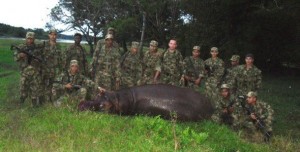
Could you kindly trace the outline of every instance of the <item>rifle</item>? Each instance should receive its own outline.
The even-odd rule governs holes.
[[[215,70],[215,66],[209,67],[211,66],[205,65],[205,69],[207,72],[208,77],[211,77]]]
[[[226,110],[227,108],[227,113],[223,113],[221,116],[222,122],[226,124],[231,125],[233,124],[233,119],[230,115],[229,110],[232,106],[233,108],[233,106],[235,102],[233,99],[232,101],[229,101],[231,102],[227,105]]]
[[[70,84],[72,85],[72,89],[78,90],[82,88],[82,86],[80,85],[74,84]],[[57,83],[62,84],[62,82],[60,81],[53,81],[53,83]]]
[[[37,49],[37,47],[32,47],[26,46],[25,48],[21,48],[13,44],[12,44],[10,48],[10,50],[16,50],[20,53],[23,53],[27,55],[28,57],[28,64],[30,64],[32,60],[33,59],[34,59],[42,63],[43,61],[43,59],[39,57],[35,56],[32,54],[35,49]],[[41,48],[43,48],[42,46]]]
[[[258,128],[262,131],[263,131],[264,134],[266,138],[265,141],[269,141],[269,140],[271,136],[270,132],[266,131],[265,128],[265,123],[256,115],[254,110],[253,107],[254,106],[248,107],[245,106],[245,102],[242,102],[241,100],[241,104],[242,108],[246,110],[247,114],[247,115],[251,116],[249,115],[254,114],[256,116],[256,120],[253,120],[253,123],[257,123],[258,124]],[[246,96],[244,95],[239,95],[238,98],[244,100],[246,99]]]

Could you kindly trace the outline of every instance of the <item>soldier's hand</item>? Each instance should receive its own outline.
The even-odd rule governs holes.
[[[199,78],[195,80],[195,85],[200,85],[201,79]]]
[[[227,108],[224,108],[223,111],[223,113],[228,113],[228,112]]]
[[[251,113],[250,116],[251,119],[256,120],[257,120],[257,119],[254,113]]]
[[[228,110],[229,113],[232,113],[234,111],[234,107],[229,107]]]
[[[22,58],[24,58],[28,56],[24,53],[19,53],[19,57]]]
[[[105,92],[106,90],[104,88],[100,87],[98,87],[98,89],[100,92],[100,94]]]
[[[68,89],[72,89],[72,85],[73,84],[69,83],[65,85],[65,88]]]

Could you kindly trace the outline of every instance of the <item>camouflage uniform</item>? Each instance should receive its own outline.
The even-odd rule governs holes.
[[[34,59],[29,60],[28,56],[23,58],[21,58],[18,51],[14,51],[14,60],[18,62],[19,64],[21,78],[20,76],[20,103],[24,103],[24,102],[28,96],[31,96],[31,98],[33,106],[37,106],[38,105],[40,101],[39,100],[41,97],[42,89],[40,85],[41,79],[40,75],[41,67],[41,63]],[[30,45],[22,44],[17,47],[21,49],[32,48],[37,48],[41,46],[34,44]],[[36,57],[40,57],[41,50],[35,49],[33,49],[31,53]],[[26,35],[26,39],[29,38],[33,38],[34,40],[34,33],[29,31]]]
[[[188,57],[186,57],[183,61],[184,72],[183,73],[184,75],[189,77],[190,79],[187,84],[189,88],[193,88],[198,91],[199,87],[199,86],[194,83],[198,78],[200,78],[204,77],[205,73],[205,65],[203,60],[199,57],[200,58],[195,58],[192,56]]]
[[[265,134],[265,133],[269,133],[271,135],[272,130],[272,126],[273,116],[274,112],[270,105],[267,104],[267,103],[257,100],[255,105],[251,106],[248,104],[245,105],[246,108],[252,108],[252,109],[256,116],[257,117],[261,120],[259,120],[264,126],[264,128],[260,128],[258,123],[256,122],[258,121],[254,121],[251,119],[247,110],[241,106],[239,107],[241,110],[241,111],[240,115],[238,119],[239,119],[240,128],[246,131],[246,134],[249,138],[254,140],[257,141],[257,138],[262,139]]]
[[[123,55],[122,60],[121,58],[121,63],[122,81],[122,88],[130,87],[142,84],[140,82],[142,75],[142,66],[138,52],[134,53],[131,51]],[[138,49],[139,43],[137,42],[133,42],[132,47],[133,48]]]
[[[229,97],[231,98],[225,98],[220,95],[219,94],[214,103],[215,105],[215,111],[211,118],[212,118],[213,121],[220,124],[226,124],[232,127],[232,129],[237,129],[239,125],[238,117],[240,113],[240,103],[232,96]],[[229,113],[223,113],[223,110],[227,108],[231,103],[232,101],[233,103],[232,107],[234,108],[234,109],[233,113],[227,114]]]
[[[68,69],[70,65],[71,64],[69,64],[71,60],[77,60],[79,63],[79,68],[82,75],[88,76],[88,65],[86,57],[86,50],[80,45],[72,44],[72,45],[68,47],[65,53],[65,64],[66,62],[64,69]]]
[[[63,102],[62,100],[66,98],[77,101],[79,100],[81,101],[86,99],[87,91],[88,88],[95,90],[94,89],[98,88],[92,80],[90,80],[81,74],[79,73],[72,75],[69,70],[68,72],[64,72],[57,77],[56,76],[55,82],[53,85],[53,93],[54,99],[58,99],[56,103],[54,103],[59,105]],[[66,90],[65,85],[69,83],[70,83],[73,85],[78,85],[81,87],[79,88],[75,88],[67,89]]]
[[[148,51],[146,51],[143,57],[142,61],[143,67],[142,84],[154,84],[154,78],[157,71],[161,72],[161,63],[162,53],[157,50],[155,52],[151,52],[149,49]],[[157,47],[158,43],[156,41],[152,40],[150,43],[153,47]]]
[[[116,81],[120,81],[121,74],[120,65],[120,55],[117,48],[113,47],[108,48],[107,49],[105,44],[99,51],[95,51],[93,58],[92,64],[94,67],[92,66],[93,70],[91,71],[96,71],[95,76],[95,83],[103,88],[104,88],[108,90],[114,90],[119,88],[116,88]]]
[[[235,68],[234,79],[232,86],[236,88],[237,88],[236,96],[237,95],[244,95],[248,93],[250,91],[257,91],[261,86],[262,77],[261,70],[260,70],[255,66],[253,64],[252,68],[248,69],[247,70],[245,65],[241,65]]]
[[[164,84],[179,85],[179,83],[181,76],[183,72],[183,58],[181,54],[178,50],[173,51],[175,52],[170,52],[169,50],[165,50],[167,51],[163,53],[162,64],[161,79]]]
[[[42,53],[42,58],[45,60],[46,64],[43,64],[42,73],[42,81],[41,85],[45,88],[43,90],[46,98],[46,101],[52,101],[52,92],[53,82],[56,76],[63,72],[64,59],[61,51],[61,47],[60,45],[56,43],[56,45],[51,45],[49,41],[45,42],[45,47]]]
[[[218,85],[220,85],[222,77],[224,73],[224,63],[222,59],[218,58],[217,57],[214,61],[212,58],[208,58],[210,59],[205,60],[205,66],[209,68],[209,69],[206,80],[205,85],[206,83],[206,91],[205,89],[206,94],[209,98],[213,98],[216,97],[218,92],[219,92]]]

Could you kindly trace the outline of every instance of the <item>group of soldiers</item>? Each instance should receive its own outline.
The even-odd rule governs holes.
[[[91,63],[89,64],[86,57],[86,51],[81,45],[82,35],[77,32],[74,36],[75,43],[68,47],[66,51],[62,51],[60,45],[56,42],[57,36],[56,30],[49,30],[49,40],[41,44],[34,44],[35,36],[33,32],[27,32],[25,43],[19,46],[20,50],[32,51],[28,54],[21,51],[15,51],[14,55],[15,59],[20,65],[20,102],[24,103],[25,99],[30,95],[33,106],[37,106],[47,101],[59,104],[66,98],[72,98],[81,100],[85,100],[89,92],[93,99],[93,94],[106,90],[117,90],[123,88],[148,84],[156,84],[160,83],[174,85],[181,87],[187,87],[199,91],[202,82],[205,81],[205,95],[211,99],[216,110],[211,118],[218,123],[230,125],[233,129],[245,128],[250,131],[265,133],[268,140],[272,131],[271,127],[273,111],[268,104],[257,100],[257,92],[261,85],[262,76],[260,70],[253,64],[254,60],[254,56],[250,54],[245,55],[245,65],[239,65],[240,55],[233,55],[231,59],[231,67],[225,68],[223,60],[218,57],[219,51],[217,47],[212,47],[210,51],[211,57],[205,61],[200,58],[200,46],[194,46],[192,50],[192,55],[184,59],[177,47],[177,43],[176,39],[170,39],[167,50],[163,52],[158,50],[158,41],[152,40],[149,45],[149,50],[143,53],[139,53],[140,43],[135,41],[131,43],[130,51],[121,54],[118,43],[114,40],[115,34],[114,28],[109,28],[104,39],[99,40],[95,49]],[[37,56],[41,61],[34,60]]]

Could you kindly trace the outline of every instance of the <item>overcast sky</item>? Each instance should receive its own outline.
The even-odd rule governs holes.
[[[17,27],[30,28],[34,29],[35,28],[45,28],[46,23],[50,20],[50,19],[49,15],[52,8],[57,4],[59,0],[0,0],[1,4],[0,13],[0,23],[2,23]]]

